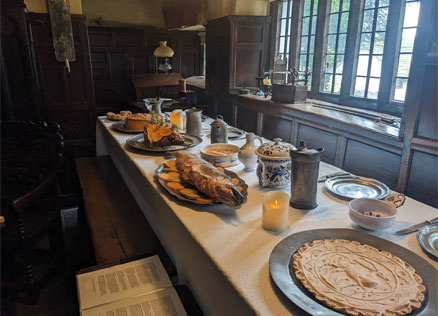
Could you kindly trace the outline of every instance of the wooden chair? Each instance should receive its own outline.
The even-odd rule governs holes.
[[[31,304],[37,304],[39,297],[39,289],[51,271],[48,267],[53,267],[63,253],[62,229],[58,204],[59,189],[57,179],[58,166],[62,157],[63,139],[59,132],[59,125],[55,124],[51,128],[45,123],[39,123],[19,121],[0,122],[1,130],[1,215],[5,217],[5,222],[1,228],[1,275],[2,297],[7,296],[16,301]],[[35,277],[34,264],[37,259],[44,259],[43,267],[46,271],[39,276],[37,281]],[[49,249],[41,249],[41,245],[47,236],[49,241]]]

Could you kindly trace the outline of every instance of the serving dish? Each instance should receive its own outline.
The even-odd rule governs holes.
[[[425,298],[420,308],[413,311],[410,315],[437,315],[437,302],[436,298],[438,294],[436,278],[427,277],[431,275],[436,275],[436,269],[425,260],[416,254],[405,248],[389,241],[360,231],[348,229],[318,229],[300,232],[290,235],[281,241],[273,250],[270,256],[269,263],[270,273],[274,282],[286,297],[302,309],[312,315],[325,316],[337,316],[344,315],[321,304],[301,283],[296,277],[293,267],[293,254],[306,243],[310,243],[315,240],[334,239],[343,239],[367,244],[381,250],[387,251],[400,258],[413,267],[422,278],[423,282],[426,287]]]
[[[200,144],[202,142],[202,138],[193,135],[183,134],[184,138],[184,144],[180,145],[176,145],[157,147],[144,143],[144,134],[140,134],[131,137],[126,140],[126,142],[130,147],[144,151],[149,152],[155,152],[160,153],[160,152],[164,153],[165,152],[181,150],[193,147]]]
[[[345,200],[349,200],[359,198],[365,198],[382,199],[389,195],[390,191],[388,187],[383,183],[374,179],[368,178],[352,175],[344,175],[330,178],[325,181],[325,187],[328,192],[333,195],[341,199]]]
[[[246,133],[242,130],[233,127],[229,127],[227,128],[228,140],[236,140],[244,138]],[[211,138],[211,134],[209,132],[207,136],[209,138]],[[209,131],[211,129],[207,128],[209,129],[204,129]]]
[[[177,191],[170,189],[166,184],[166,182],[160,179],[159,176],[160,173],[164,172],[165,164],[161,164],[155,172],[156,178],[159,183],[167,192],[181,200],[196,204],[210,204],[208,205],[222,204],[219,200],[214,200],[210,203],[199,202],[194,199],[190,199],[186,197]],[[236,178],[239,182],[235,185],[242,187],[242,194],[246,199],[247,194],[248,186],[243,179],[240,178],[237,174],[233,172],[228,170],[222,171],[227,175],[232,178]],[[191,188],[196,188],[188,183],[183,182],[184,187]],[[204,198],[207,199],[212,199],[205,195]]]
[[[402,194],[396,193],[386,197],[385,201],[368,198],[364,198],[354,199],[349,202],[349,217],[360,227],[370,230],[379,230],[391,227],[396,222],[397,208],[403,205],[406,197]]]
[[[429,225],[425,226],[420,229],[419,230],[417,234],[417,238],[420,245],[423,249],[425,251],[433,256],[438,258],[438,223],[436,223]]]
[[[211,162],[216,166],[225,167],[229,167],[237,165],[240,163],[238,155],[240,148],[235,145],[224,143],[215,143],[206,146],[202,148],[200,152],[203,159],[209,162]]]
[[[127,129],[125,126],[125,120],[121,121],[119,121],[112,124],[112,126],[115,130],[119,132],[133,134],[133,133],[137,134],[139,133],[143,133],[143,130],[135,130]]]

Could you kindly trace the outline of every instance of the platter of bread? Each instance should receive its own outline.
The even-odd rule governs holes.
[[[348,229],[317,229],[295,233],[284,239],[273,249],[269,261],[270,273],[274,282],[289,299],[308,313],[314,315],[367,315],[371,316],[386,315],[398,316],[405,315],[437,315],[437,280],[428,276],[437,274],[435,268],[418,255],[399,245],[364,232]]]
[[[230,207],[236,207],[242,204],[246,199],[248,187],[244,180],[238,177],[236,173],[219,167],[216,168],[200,158],[190,153],[183,151],[175,152],[176,160],[168,160],[156,170],[156,178],[160,185],[172,195],[181,200],[197,204],[224,204]]]
[[[132,115],[132,112],[130,111],[120,111],[120,113],[107,112],[106,115],[106,116],[108,120],[117,121],[122,121],[126,119],[129,115]]]

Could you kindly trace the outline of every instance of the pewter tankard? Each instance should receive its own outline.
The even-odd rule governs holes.
[[[211,143],[228,143],[227,126],[227,125],[223,120],[223,119],[222,115],[218,115],[215,121],[214,121],[210,124],[211,128]]]
[[[299,149],[294,150],[290,150],[291,162],[291,172],[292,176],[291,183],[291,194],[290,205],[295,208],[304,209],[312,209],[318,206],[316,201],[319,170],[319,165],[324,148],[312,149],[307,149],[304,141],[300,141]]]
[[[197,109],[194,107],[190,109],[185,111],[186,113],[187,120],[186,125],[186,133],[192,135],[198,136],[202,136],[202,124],[201,115],[202,111],[201,109]]]

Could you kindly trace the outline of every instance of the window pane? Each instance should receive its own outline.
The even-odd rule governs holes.
[[[311,36],[310,38],[310,42],[309,53],[313,53],[314,52],[315,36]]]
[[[341,89],[342,75],[335,75],[334,86],[334,90],[333,92],[337,94],[339,94]]]
[[[365,9],[374,8],[375,4],[375,0],[366,0],[365,3]]]
[[[302,35],[308,35],[309,31],[309,22],[310,18],[308,16],[307,18],[303,18],[302,27]]]
[[[361,53],[359,54],[369,54],[370,50],[371,38],[371,33],[363,33],[361,36],[360,48],[359,52]]]
[[[341,34],[339,35],[338,46],[338,53],[343,53],[345,52],[346,38],[347,35],[345,34]]]
[[[288,54],[289,52],[290,41],[290,37],[288,37],[290,36],[286,37],[286,49],[285,53]]]
[[[347,12],[342,14],[341,18],[340,33],[346,33],[348,28],[348,21],[349,13]]]
[[[287,9],[288,3],[289,2],[285,1],[282,3],[281,14],[281,18],[286,18],[287,16]]]
[[[326,66],[325,73],[333,73],[334,67],[334,55],[326,55]]]
[[[314,54],[309,54],[308,57],[308,63],[309,71],[312,72],[313,68],[313,66]]]
[[[311,35],[314,35],[316,32],[316,23],[317,19],[315,17],[312,19],[311,30]]]
[[[313,15],[317,15],[318,4],[318,0],[316,0],[314,1],[313,10]]]
[[[280,34],[282,36],[286,35],[286,21],[288,20],[284,19],[279,20],[281,21]]]
[[[336,60],[336,73],[341,74],[343,73],[344,57],[344,55],[337,55]]]
[[[389,6],[389,0],[379,0],[379,7]]]
[[[305,53],[307,52],[308,42],[308,36],[304,36],[302,37],[301,38],[301,47],[300,51],[301,53]]]
[[[304,16],[310,16],[311,2],[311,0],[305,0],[304,9],[303,17]]]
[[[374,56],[372,57],[371,70],[370,75],[374,77],[380,77],[381,73],[382,60],[382,56]]]
[[[374,10],[370,9],[372,10],[366,10],[364,11],[363,20],[362,32],[370,32],[372,31],[374,16]]]
[[[378,9],[377,20],[376,30],[379,31],[384,31],[386,30],[386,26],[388,15],[388,8],[380,8],[382,9]]]
[[[401,54],[399,60],[399,62],[397,74],[398,77],[408,77],[409,75],[410,66],[411,62],[411,54]]]
[[[338,19],[338,14],[336,13],[337,14],[332,14],[330,15],[329,28],[329,33],[337,33]]]
[[[344,0],[343,3],[343,11],[349,11],[350,7],[350,0]]]
[[[373,99],[377,99],[379,88],[380,79],[372,78],[369,79],[368,93],[367,97]]]
[[[323,91],[326,92],[331,92],[332,84],[332,75],[326,74],[325,76],[324,74]]]
[[[414,42],[416,34],[416,28],[413,28],[409,29],[404,29],[402,34],[401,51],[402,52],[412,52],[413,50]]]
[[[280,37],[279,43],[279,47],[278,50],[280,53],[284,53],[284,47],[285,41],[285,37]]]
[[[397,78],[395,82],[394,96],[394,100],[400,101],[404,101],[405,99],[407,85],[408,79],[405,79]]]
[[[418,19],[420,7],[420,2],[410,2],[412,3],[407,3],[405,9],[405,14],[403,27],[412,27],[417,26]]]
[[[366,82],[366,78],[362,77],[356,77],[355,87],[354,92],[354,96],[363,97],[365,96]]]
[[[300,59],[299,70],[301,71],[305,71],[306,67],[307,55],[300,55]]]
[[[358,57],[357,73],[355,74],[363,76],[367,76],[368,66],[369,55],[362,55]]]
[[[338,12],[339,10],[340,0],[332,0],[331,3],[331,12]]]
[[[335,53],[336,43],[336,35],[328,35],[327,38],[327,53]]]
[[[385,37],[385,33],[383,32],[377,32],[375,33],[374,46],[373,53],[378,54],[383,54]]]

